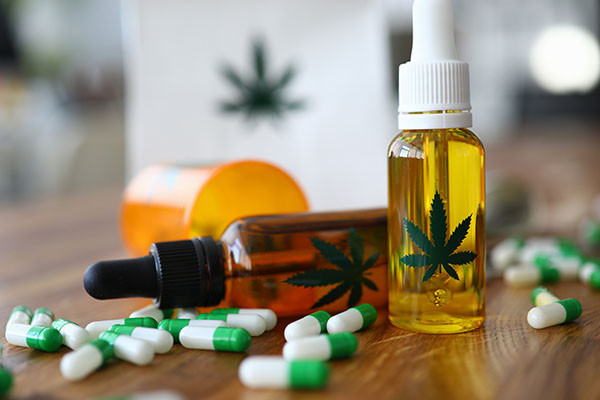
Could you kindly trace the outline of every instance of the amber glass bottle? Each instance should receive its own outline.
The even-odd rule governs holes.
[[[242,218],[231,224],[218,241],[205,237],[181,241],[157,243],[151,247],[150,255],[135,259],[98,262],[87,269],[84,280],[85,289],[95,298],[152,297],[160,308],[213,306],[222,303],[235,307],[272,309],[279,315],[304,315],[319,309],[336,312],[365,301],[377,307],[387,304],[387,272],[386,209],[376,209],[347,212],[307,213]]]

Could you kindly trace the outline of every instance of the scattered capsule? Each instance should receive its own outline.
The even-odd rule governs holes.
[[[155,319],[150,317],[138,317],[136,318],[130,318],[110,320],[98,321],[92,322],[87,325],[85,329],[89,332],[90,337],[94,339],[99,337],[102,332],[109,330],[112,325],[125,325],[140,326],[152,328],[157,328],[157,323]]]
[[[179,394],[177,392],[165,390],[159,390],[161,391],[142,392],[123,395],[110,396],[104,397],[93,398],[89,400],[184,400],[184,398]]]
[[[514,287],[520,287],[533,286],[544,283],[552,283],[557,282],[560,278],[560,274],[559,270],[555,268],[535,266],[531,267],[526,266],[522,267],[516,267],[507,269],[504,273],[504,279],[507,285]]]
[[[197,308],[182,308],[177,310],[177,319],[194,319],[197,317],[198,313],[196,309]]]
[[[560,299],[550,292],[547,288],[541,286],[534,289],[531,294],[531,299],[534,306],[540,306],[553,303],[559,301]]]
[[[266,323],[264,319],[258,315],[252,314],[218,314],[199,314],[196,318],[196,320],[221,320],[226,322],[231,327],[243,328],[249,332],[253,336],[258,336],[264,333],[266,327]]]
[[[31,322],[31,326],[37,326],[50,327],[54,319],[54,315],[50,309],[42,307],[35,310]]]
[[[281,357],[273,356],[252,356],[243,360],[239,367],[238,374],[239,378],[244,385],[251,388],[280,388],[303,389],[316,389],[323,388],[329,380],[330,370],[326,363],[315,360],[307,360],[287,361]]]
[[[100,339],[96,339],[91,342],[83,346],[78,349],[67,354],[61,359],[60,368],[61,373],[66,379],[73,380],[79,380],[84,378],[99,368],[114,356],[114,350],[112,345],[107,341]]]
[[[20,324],[13,324],[15,323],[7,325],[5,335],[7,342],[16,346],[27,347],[48,352],[54,352],[58,350],[62,344],[63,339],[59,331],[53,328]]]
[[[130,318],[149,317],[156,319],[157,323],[162,321],[163,319],[167,319],[172,317],[174,313],[174,309],[161,309],[157,308],[153,303],[141,309],[133,312],[129,316]]]
[[[501,242],[494,247],[490,254],[490,259],[494,268],[499,270],[503,270],[514,264],[518,263],[520,252],[524,245],[524,240],[519,237],[510,237]]]
[[[579,271],[579,279],[583,282],[589,285],[596,290],[600,290],[600,260],[593,259],[585,262],[582,266]]]
[[[172,348],[174,340],[172,335],[168,331],[151,328],[133,326],[123,325],[113,325],[109,331],[112,332],[128,335],[135,338],[143,340],[151,344],[155,353],[162,354],[167,353]]]
[[[158,325],[158,329],[167,331],[171,334],[175,343],[179,343],[179,338],[180,332],[184,327],[189,326],[212,327],[212,328],[223,327],[229,326],[224,321],[220,320],[212,320],[178,319],[170,319],[168,320],[164,320]]]
[[[330,318],[327,322],[327,329],[328,333],[351,332],[355,332],[364,329],[376,321],[377,317],[376,309],[372,305],[365,303],[354,307],[353,307],[345,311]]]
[[[52,324],[51,327],[59,331],[63,338],[63,344],[72,349],[75,350],[87,343],[91,341],[91,339],[87,331],[74,322],[63,318],[55,320]]]
[[[223,327],[214,328],[210,327],[188,326],[182,329],[179,335],[180,344],[189,349],[197,349],[236,352],[243,352],[248,348],[251,342],[251,336],[246,330],[241,328]]]
[[[152,346],[148,342],[125,335],[114,332],[107,331],[100,334],[99,338],[104,340],[111,344],[113,347],[115,357],[132,363],[138,365],[145,365],[150,363],[155,355]]]
[[[277,316],[272,310],[268,309],[252,309],[230,308],[218,308],[211,311],[211,314],[236,314],[255,315],[259,315],[265,320],[266,330],[272,330],[275,326],[277,322]]]
[[[32,311],[26,306],[19,305],[14,307],[8,320],[7,325],[10,324],[15,323],[19,324],[28,325],[31,323],[32,315]]]
[[[531,328],[540,329],[568,322],[576,319],[582,314],[582,308],[580,302],[574,299],[565,299],[556,302],[533,308],[528,312],[527,320]]]
[[[321,310],[304,317],[287,325],[284,331],[284,336],[287,342],[289,341],[305,337],[313,336],[317,336],[322,333],[326,333],[326,327],[327,321],[331,318],[330,314]]]
[[[560,274],[560,281],[576,280],[578,275],[578,271],[581,265],[582,260],[578,258],[551,257],[543,255],[537,255],[534,260],[534,266],[541,268],[554,268],[558,270]]]
[[[350,357],[357,351],[358,343],[356,336],[352,333],[348,332],[341,332],[333,334],[327,334],[311,337],[307,337],[288,342],[283,346],[283,357],[287,360],[296,360],[305,359],[326,361],[332,359],[345,358]]]

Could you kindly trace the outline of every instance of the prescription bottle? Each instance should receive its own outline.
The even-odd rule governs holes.
[[[146,254],[152,243],[185,239],[201,236],[219,237],[232,221],[243,216],[271,214],[281,214],[307,211],[310,207],[301,189],[292,177],[281,169],[267,162],[252,160],[242,160],[214,165],[204,166],[155,165],[147,168],[134,178],[125,190],[122,200],[120,224],[123,241],[130,254],[138,256]]]

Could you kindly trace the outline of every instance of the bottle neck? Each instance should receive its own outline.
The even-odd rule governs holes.
[[[468,128],[472,127],[472,115],[470,110],[439,110],[428,112],[399,112],[398,117],[398,126],[399,130],[420,130],[441,129]]]
[[[172,242],[154,243],[149,251],[154,258],[157,274],[158,287],[155,302],[160,308],[189,307],[198,307],[213,306],[219,304],[225,296],[224,269],[222,253],[222,247],[210,237],[200,237],[195,239]]]

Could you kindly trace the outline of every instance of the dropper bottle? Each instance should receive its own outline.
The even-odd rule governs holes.
[[[398,124],[400,132],[391,143],[388,152],[388,233],[390,261],[389,276],[389,318],[394,325],[411,331],[427,333],[457,333],[475,329],[483,324],[485,316],[485,183],[484,148],[477,136],[469,129],[472,125],[468,64],[458,59],[454,39],[454,24],[451,0],[415,0],[413,6],[413,47],[410,61],[399,67],[399,107]]]
[[[364,302],[380,308],[387,304],[387,221],[385,209],[336,212],[288,214],[242,218],[232,223],[218,240],[208,237],[200,237],[189,240],[156,243],[151,246],[149,256],[122,260],[101,261],[89,267],[84,276],[84,287],[91,296],[100,299],[135,297],[151,297],[159,308],[225,306],[247,308],[270,308],[280,315],[306,315],[318,310],[338,312]]]

